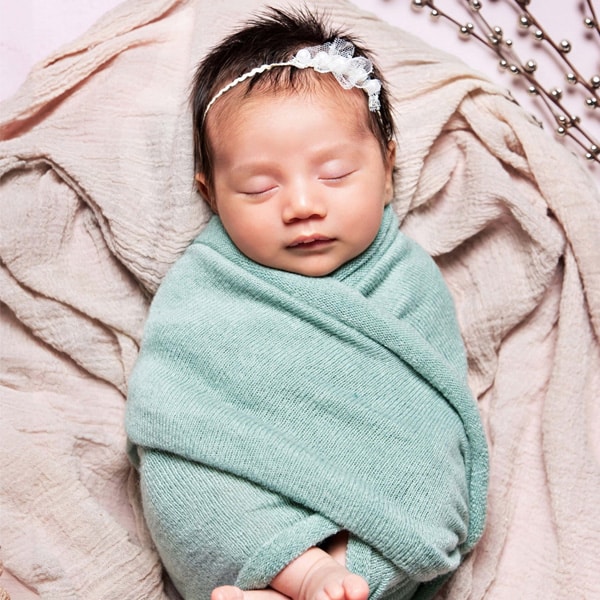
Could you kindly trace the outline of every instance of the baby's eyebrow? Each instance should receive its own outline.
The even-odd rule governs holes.
[[[281,168],[279,162],[267,163],[252,163],[236,166],[231,170],[232,174],[236,177],[244,178],[276,176]],[[317,156],[315,155],[311,160],[312,164],[316,166],[324,165],[330,162],[342,160],[348,161],[348,154],[343,156],[336,152],[325,152]]]
[[[352,158],[358,156],[361,150],[360,146],[354,143],[333,141],[323,144],[316,147],[307,149],[309,153],[309,160],[315,164],[320,164],[331,160]],[[245,177],[274,175],[280,168],[281,163],[276,160],[266,159],[262,160],[258,158],[232,165],[230,171],[236,176]]]
[[[316,148],[313,154],[314,158],[317,159],[336,157],[341,155],[358,154],[359,149],[355,143],[341,142],[337,143],[327,144],[319,148]]]
[[[279,163],[272,161],[268,161],[252,161],[234,165],[231,170],[234,174],[248,177],[256,175],[268,175],[276,171]]]

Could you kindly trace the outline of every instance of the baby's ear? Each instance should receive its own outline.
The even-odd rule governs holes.
[[[209,185],[208,185],[206,176],[200,172],[195,173],[195,179],[197,184],[199,193],[201,194],[213,212],[217,213],[216,202],[214,198],[214,195],[211,190]]]
[[[385,194],[386,204],[388,204],[392,201],[394,193],[394,176],[396,153],[396,143],[393,141],[389,141],[387,145],[386,160],[386,181]]]

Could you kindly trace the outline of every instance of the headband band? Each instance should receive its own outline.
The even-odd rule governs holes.
[[[347,40],[336,38],[331,42],[299,50],[293,58],[288,61],[261,65],[241,75],[220,90],[209,102],[204,113],[204,119],[208,111],[217,99],[236,85],[261,73],[276,67],[292,66],[300,69],[311,68],[320,73],[332,73],[343,88],[348,89],[355,87],[362,89],[367,93],[369,110],[374,113],[380,109],[379,93],[381,88],[381,81],[370,76],[374,68],[370,60],[360,56],[354,57],[354,45]]]

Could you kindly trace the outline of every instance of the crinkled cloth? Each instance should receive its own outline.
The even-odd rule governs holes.
[[[150,298],[169,267],[198,234],[210,213],[194,190],[193,144],[188,106],[189,84],[199,60],[244,18],[264,6],[263,0],[127,0],[80,37],[35,66],[20,92],[0,105],[0,558],[4,567],[0,584],[18,600],[174,599],[178,595],[163,587],[162,568],[140,513],[137,480],[126,458],[123,419],[126,380],[135,361]],[[342,0],[310,0],[307,4],[330,13],[333,22],[356,32],[375,53],[389,84],[399,131],[395,207],[403,230],[434,257],[452,293],[468,358],[470,387],[478,401],[491,450],[488,513],[483,537],[437,596],[452,600],[496,600],[600,597],[600,401],[600,195],[590,167],[544,130],[498,86],[460,60]]]
[[[368,250],[327,277],[311,278],[254,264],[234,247],[216,216],[167,275],[152,304],[139,357],[129,383],[127,431],[133,443],[142,447],[142,480],[151,530],[163,559],[185,598],[208,598],[215,584],[230,583],[249,589],[265,587],[287,562],[341,528],[350,531],[363,551],[348,550],[348,567],[369,578],[379,561],[390,561],[398,571],[387,581],[370,581],[373,596],[403,588],[391,598],[412,598],[417,586],[407,583],[437,580],[417,593],[434,590],[481,536],[485,514],[488,468],[486,443],[477,407],[467,385],[465,353],[455,317],[454,306],[441,275],[429,256],[399,231],[395,212],[388,206],[378,235]],[[256,487],[281,495],[302,509],[283,518],[275,505],[271,518],[254,515]],[[237,485],[238,504],[227,510],[205,510],[214,501],[221,503],[231,485]],[[181,459],[200,464],[201,476],[180,467]],[[170,461],[179,475],[162,480]],[[257,538],[240,553],[238,539]],[[186,512],[179,498],[184,495],[192,500]],[[219,472],[223,484],[207,485]],[[374,550],[365,554],[363,543]]]

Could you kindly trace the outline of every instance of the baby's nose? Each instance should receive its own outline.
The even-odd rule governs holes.
[[[319,193],[315,190],[304,186],[299,189],[291,190],[285,201],[283,209],[283,219],[286,223],[313,218],[323,218],[327,213],[326,203]]]

